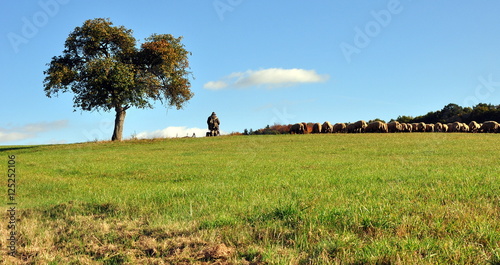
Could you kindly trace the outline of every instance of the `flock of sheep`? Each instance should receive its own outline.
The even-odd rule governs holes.
[[[375,121],[370,123],[361,120],[354,123],[344,124],[346,123],[337,123],[333,125],[327,121],[322,124],[318,123],[313,124],[312,133],[381,133],[412,132],[469,132],[476,133],[480,132],[485,133],[500,133],[500,124],[495,121],[487,121],[483,123],[478,123],[473,121],[468,124],[457,122],[445,124],[440,123],[428,124],[422,122],[418,123],[401,123],[394,121],[387,123],[379,121]],[[308,131],[306,123],[297,123],[291,126],[290,131],[291,134],[303,134]]]

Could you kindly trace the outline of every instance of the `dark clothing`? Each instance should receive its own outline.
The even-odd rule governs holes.
[[[214,115],[209,116],[207,122],[209,131],[217,130],[218,132],[219,128],[220,122],[217,116],[213,114]]]

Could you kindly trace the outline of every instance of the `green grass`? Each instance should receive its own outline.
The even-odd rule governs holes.
[[[1,156],[17,155],[19,226],[18,258],[14,259],[0,258],[4,263],[101,264],[171,263],[270,264],[500,264],[500,135],[496,134],[367,134],[244,136],[93,143],[48,146],[10,147],[0,148]],[[6,249],[6,236],[0,236],[0,248]],[[7,235],[6,226],[2,225],[0,235]]]

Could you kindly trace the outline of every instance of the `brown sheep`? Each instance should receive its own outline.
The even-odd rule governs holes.
[[[457,121],[458,122],[450,123],[448,124],[449,132],[460,132],[462,129],[462,123],[461,123]]]
[[[443,130],[443,124],[439,122],[437,122],[434,127],[434,131],[437,132],[442,132]]]
[[[425,132],[426,126],[426,124],[422,122],[421,122],[417,124],[417,131],[421,132]]]
[[[321,133],[321,127],[322,127],[320,123],[315,123],[313,126],[312,134],[313,133]]]
[[[411,132],[413,132],[413,128],[412,124],[407,124],[408,130]]]
[[[469,126],[467,124],[463,123],[461,125],[461,132],[469,132],[470,130]]]
[[[346,131],[347,125],[344,123],[336,123],[333,127],[333,133],[341,133]]]
[[[333,131],[333,127],[330,122],[326,121],[325,121],[322,126],[321,133],[332,133]]]
[[[481,132],[490,133],[500,132],[500,125],[498,122],[494,121],[487,121],[485,122],[484,122],[479,131]]]
[[[412,125],[408,123],[404,123],[404,129],[403,127],[404,132],[412,132],[413,125],[412,127]]]
[[[394,133],[398,132],[402,132],[403,130],[403,125],[396,121],[392,121],[387,124],[388,130],[388,132]]]
[[[469,128],[470,132],[474,133],[478,132],[479,128],[480,130],[480,125],[475,121],[471,121],[469,124]]]
[[[384,133],[388,132],[388,127],[386,123],[380,121],[377,121],[369,123],[365,129],[365,132],[370,133]]]
[[[360,120],[354,123],[354,130],[353,132],[357,133],[361,133],[365,132],[365,128],[367,127],[367,123],[363,120]]]
[[[355,131],[355,124],[353,123],[349,123],[346,128],[346,131],[349,133],[354,133]]]
[[[304,127],[304,133],[309,133],[309,129],[307,123],[303,122],[302,123]]]
[[[304,125],[301,123],[297,123],[293,125],[292,126],[290,130],[290,134],[304,134],[305,128],[304,130]]]

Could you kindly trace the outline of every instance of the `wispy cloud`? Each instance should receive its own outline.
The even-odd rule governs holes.
[[[218,90],[236,88],[244,88],[256,86],[263,86],[269,89],[283,87],[291,86],[303,83],[313,83],[324,82],[329,79],[329,75],[325,74],[321,75],[314,70],[296,69],[268,68],[270,69],[256,70],[249,70],[245,72],[235,72],[216,81],[211,81],[204,84],[204,89],[214,90]]]
[[[135,137],[139,139],[165,138],[181,137],[185,137],[187,136],[192,138],[193,134],[197,137],[204,137],[208,131],[208,129],[192,128],[188,128],[184,126],[172,126],[159,130],[152,131],[150,132],[146,131],[138,133]]]
[[[0,130],[0,142],[9,142],[14,141],[27,139],[35,137],[31,134],[18,132],[5,132],[1,131],[3,128]]]
[[[23,140],[27,139],[36,138],[38,133],[56,130],[65,128],[69,125],[67,120],[57,120],[59,121],[32,123],[21,126],[18,126],[7,128],[0,127],[0,143],[5,142],[9,142]]]

